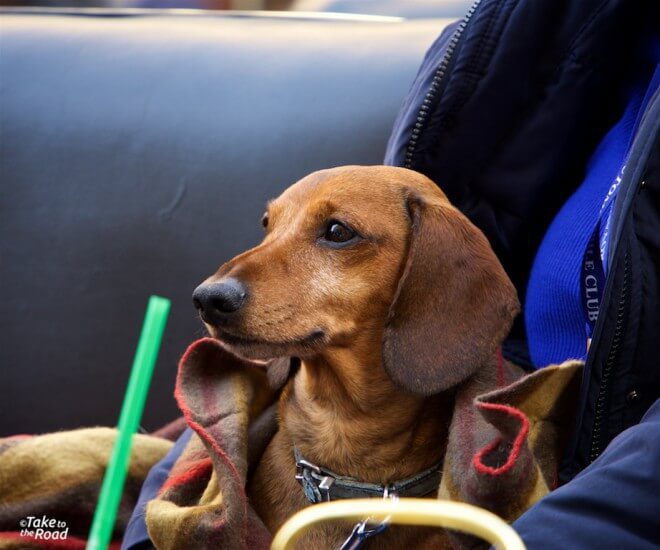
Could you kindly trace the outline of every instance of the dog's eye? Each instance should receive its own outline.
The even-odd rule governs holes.
[[[264,213],[261,220],[261,223],[264,228],[266,228],[268,227],[269,219],[268,213]]]
[[[328,224],[324,236],[324,240],[336,243],[344,243],[354,238],[357,234],[353,230],[342,223],[332,219]]]

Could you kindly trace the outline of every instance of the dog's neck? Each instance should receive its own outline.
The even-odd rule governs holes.
[[[304,360],[297,375],[287,388],[280,413],[284,429],[305,459],[342,475],[374,483],[388,483],[408,477],[426,469],[443,457],[454,403],[453,392],[426,398],[402,392],[391,381],[382,367],[380,353],[362,353],[357,342],[348,349],[344,348],[328,351],[322,356]],[[363,342],[365,350],[380,348]]]

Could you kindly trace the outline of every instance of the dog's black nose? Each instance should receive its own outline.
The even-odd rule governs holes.
[[[203,284],[197,287],[193,293],[193,304],[201,313],[204,320],[212,324],[217,324],[221,321],[226,319],[229,315],[239,310],[245,300],[247,293],[245,288],[241,282],[233,278],[227,278],[221,282],[208,284]]]

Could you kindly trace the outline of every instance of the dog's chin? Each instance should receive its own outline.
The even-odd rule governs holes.
[[[275,341],[254,335],[245,335],[227,331],[226,329],[207,325],[210,335],[221,342],[231,352],[247,359],[258,360],[267,360],[282,357],[306,357],[318,353],[326,344],[326,332],[321,329],[316,329],[304,336],[289,338],[279,341]]]

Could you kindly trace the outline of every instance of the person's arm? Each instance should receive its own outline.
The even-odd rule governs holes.
[[[582,548],[655,549],[660,548],[660,399],[649,410],[639,424],[624,431],[612,441],[600,457],[568,483],[549,494],[517,520],[513,525],[529,549],[578,549]]]

